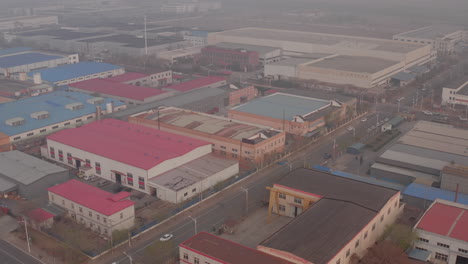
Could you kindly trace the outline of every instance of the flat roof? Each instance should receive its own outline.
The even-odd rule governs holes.
[[[454,203],[446,204],[441,201],[435,201],[422,217],[416,227],[418,229],[459,240],[466,242],[468,242],[468,209],[462,205],[457,205]]]
[[[283,186],[326,198],[338,200],[348,201],[361,206],[368,208],[377,212],[383,207],[392,196],[398,192],[396,190],[356,180],[350,178],[346,178],[321,171],[302,168],[294,170],[286,175],[274,185],[277,186]]]
[[[460,155],[445,152],[434,149],[429,149],[421,147],[409,145],[401,144],[396,144],[388,149],[397,152],[404,153],[412,155],[430,159],[434,160],[445,161],[447,164],[453,161],[458,164],[468,164],[468,157]]]
[[[464,77],[457,78],[452,80],[448,83],[443,86],[443,87],[453,89],[457,89],[461,87],[463,85],[468,82],[468,76],[462,76]]]
[[[275,249],[290,253],[316,264],[326,264],[351,240],[377,215],[377,212],[351,202],[324,198],[314,204],[299,216],[295,218],[282,228],[260,244],[261,246]]]
[[[31,82],[15,80],[14,79],[4,78],[5,79],[0,79],[0,95],[4,94],[2,93],[7,93],[4,95],[14,94],[14,93],[23,91],[35,85]]]
[[[244,49],[250,51],[254,51],[258,53],[261,57],[267,53],[280,49],[280,48],[264,46],[255,45],[251,45],[234,43],[225,42],[222,42],[215,44],[216,47],[228,49]]]
[[[23,36],[29,37],[40,36],[50,36],[56,39],[67,40],[71,40],[101,36],[101,35],[110,34],[107,32],[82,32],[73,30],[65,29],[46,29],[42,30],[38,30],[19,33],[18,35]]]
[[[32,48],[28,47],[16,47],[12,48],[0,49],[0,57],[9,55],[14,54],[20,53],[27,52],[32,50]]]
[[[312,62],[304,66],[332,69],[342,71],[356,72],[367,73],[375,73],[388,68],[399,63],[399,62],[382,59],[378,58],[361,56],[355,56],[339,55],[337,56],[324,58],[324,59],[316,62]]]
[[[218,35],[235,36],[240,37],[283,41],[305,43],[319,45],[341,47],[349,47],[351,43],[356,47],[369,50],[379,50],[398,53],[414,51],[424,46],[420,44],[408,43],[404,43],[397,41],[390,40],[342,35],[308,32],[261,28],[241,28],[214,33]]]
[[[381,154],[377,160],[378,162],[380,158],[381,159],[387,159],[393,161],[398,161],[404,163],[408,163],[412,165],[420,166],[437,170],[441,170],[448,164],[446,163],[448,162],[435,159],[428,158],[417,155],[408,154],[408,153],[394,151],[389,149],[390,150],[385,151],[382,155]]]
[[[17,185],[13,182],[8,180],[1,177],[0,178],[0,194],[7,193],[16,189],[17,187]]]
[[[44,127],[70,120],[87,115],[92,114],[96,112],[96,105],[86,102],[90,99],[95,97],[84,93],[67,91],[56,91],[49,93],[0,104],[0,132],[11,136]],[[18,126],[11,126],[4,123],[8,120],[17,117],[25,118],[25,124]],[[31,117],[31,113],[46,111],[49,113],[49,117],[45,119],[36,119]],[[114,106],[121,106],[125,103],[105,98],[100,106],[105,109],[107,103],[114,102]],[[74,110],[65,109],[66,105],[77,102],[82,103],[84,108]]]
[[[145,42],[144,38],[137,37],[133,35],[118,34],[120,35],[114,35],[92,38],[88,38],[84,40],[79,40],[82,42],[94,43],[99,42],[113,42],[120,43],[127,47],[144,48],[145,46]],[[148,47],[155,46],[172,43],[183,41],[183,39],[169,38],[162,38],[160,39],[147,39],[147,43]]]
[[[81,62],[74,64],[68,64],[61,66],[39,70],[33,71],[27,74],[32,77],[34,73],[40,73],[43,80],[53,83],[76,78],[99,73],[104,72],[110,71],[123,68],[123,67],[116,65],[105,63],[93,62]]]
[[[205,232],[201,232],[196,235],[181,243],[179,246],[205,256],[220,263],[241,264],[253,263],[260,264],[291,264],[291,262],[273,256],[265,253],[233,242]]]
[[[463,28],[451,25],[433,25],[435,26],[430,26],[421,28],[400,34],[397,35],[397,36],[414,38],[427,39],[433,40],[437,38],[443,38],[448,35],[457,31],[463,30]]]
[[[406,196],[411,196],[422,199],[431,201],[435,201],[436,199],[440,199],[454,202],[456,196],[457,196],[457,202],[461,204],[468,205],[468,194],[459,193],[456,195],[455,192],[443,189],[433,187],[417,183],[412,183],[406,187],[402,194]]]
[[[28,185],[47,176],[51,174],[62,172],[66,172],[66,169],[24,153],[16,150],[5,152],[0,152],[0,175],[3,175],[8,178],[25,185]]]
[[[135,204],[136,203],[128,199],[130,197],[130,193],[126,192],[122,192],[114,194],[110,193],[98,188],[74,179],[66,182],[49,188],[48,191],[61,196],[85,207],[108,216],[118,212]]]
[[[250,138],[258,136],[259,134],[263,132],[267,134],[274,133],[275,135],[280,132],[273,131],[269,132],[269,128],[237,121],[218,116],[201,113],[178,108],[168,107],[169,108],[164,108],[159,111],[159,121],[163,123],[200,132],[210,135],[214,135],[235,140],[241,140],[245,138]],[[151,113],[146,113],[136,116],[144,119],[158,121],[158,111],[154,111]]]
[[[306,58],[288,58],[283,60],[282,60],[265,65],[265,67],[268,67],[269,65],[284,66],[295,66],[311,62],[312,59]]]
[[[235,165],[239,161],[218,157],[212,154],[208,154],[171,170],[150,179],[148,182],[174,191],[178,191],[192,185],[220,172],[231,166]]]
[[[75,88],[102,94],[105,95],[118,96],[118,97],[143,101],[147,98],[153,97],[168,92],[159,89],[132,85],[128,84],[121,83],[106,79],[98,79],[92,79],[70,84],[68,86]]]
[[[151,128],[114,119],[104,119],[87,124],[78,128],[62,130],[53,134],[48,136],[48,140],[54,141],[119,162],[143,169],[148,170],[167,160],[175,159],[192,151],[200,147],[211,144],[207,142]]]
[[[145,78],[149,76],[149,75],[141,73],[133,72],[126,72],[126,73],[108,78],[106,79],[116,82],[126,82],[139,79]]]
[[[304,117],[327,107],[327,106],[331,106],[331,102],[327,100],[324,100],[301,96],[279,93],[274,93],[274,94],[255,99],[242,105],[233,108],[232,110],[253,114],[260,116],[265,116],[277,119],[293,120],[294,116],[300,115]]]
[[[41,53],[22,53],[24,54],[13,55],[2,57],[0,57],[0,68],[9,68],[19,66],[32,64],[36,63],[49,61],[64,58],[63,56],[50,55]]]
[[[208,77],[203,77],[180,83],[163,87],[163,88],[175,90],[182,92],[186,92],[192,90],[201,88],[209,85],[216,84],[220,82],[226,81],[226,78],[217,76],[206,76]]]

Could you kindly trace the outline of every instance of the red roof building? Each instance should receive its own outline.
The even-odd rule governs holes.
[[[108,78],[106,80],[123,83],[130,81],[141,79],[148,77],[149,75],[141,73],[133,72],[126,72],[126,73]]]
[[[166,97],[170,95],[165,91],[154,88],[136,86],[128,84],[117,82],[107,79],[90,79],[92,80],[81,81],[83,82],[74,83],[69,85],[70,90],[78,91],[88,93],[96,93],[125,102],[137,104],[154,101]]]
[[[293,264],[291,262],[278,258],[262,252],[233,242],[204,232],[201,232],[180,244],[179,249],[180,259],[181,263],[214,263],[237,264],[248,264],[252,263],[259,264]]]
[[[221,87],[227,84],[226,78],[222,77],[214,76],[209,76],[207,77],[203,77],[196,79],[169,86],[163,87],[165,88],[175,90],[181,92],[185,92],[197,89],[205,88],[209,87],[212,88],[216,88]]]
[[[37,208],[27,213],[27,217],[32,220],[38,223],[41,223],[45,221],[54,217],[54,215],[46,211],[41,208]]]
[[[415,242],[415,248],[425,250],[432,252],[431,260],[436,262],[441,260],[450,263],[466,263],[458,261],[468,261],[468,206],[453,202],[437,199],[428,209],[416,225],[415,228],[420,238]]]

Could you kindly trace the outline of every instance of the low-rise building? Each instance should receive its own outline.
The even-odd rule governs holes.
[[[249,86],[231,91],[229,94],[229,106],[231,106],[245,103],[259,96],[259,92],[254,86],[250,85]]]
[[[12,30],[18,30],[30,28],[35,28],[43,26],[56,25],[58,24],[58,16],[20,16],[18,17],[5,17],[0,19],[0,32],[6,32]]]
[[[47,194],[47,188],[66,181],[69,179],[69,173],[67,169],[58,166],[19,151],[13,150],[14,151],[0,152],[0,178],[2,181],[0,184],[0,193],[16,192],[19,195],[28,199],[33,199],[41,196]]]
[[[91,62],[80,62],[75,64],[69,64],[61,66],[39,70],[33,71],[28,74],[31,78],[38,78],[44,81],[60,86],[67,85],[73,83],[91,79],[104,78],[112,77],[123,74],[125,71],[123,67],[115,65],[105,63]]]
[[[13,74],[24,72],[29,72],[34,70],[47,68],[51,68],[68,64],[79,63],[78,54],[74,54],[66,56],[52,54],[48,54],[36,52],[29,52],[27,53],[23,53],[0,57],[0,72],[4,77],[9,77]]]
[[[186,136],[206,141],[211,143],[214,153],[228,158],[240,160],[241,165],[247,165],[253,163],[259,164],[269,157],[273,157],[283,152],[285,147],[285,133],[271,128],[229,119],[223,117],[172,107],[167,107],[146,111],[129,117],[129,122],[143,125]]]
[[[441,100],[442,105],[444,105],[454,107],[459,106],[464,107],[468,107],[468,78],[462,78],[461,80],[457,80],[449,84],[445,87],[443,88],[442,93],[442,102]]]
[[[179,258],[182,263],[190,264],[203,263],[209,263],[216,264],[220,263],[241,264],[248,264],[252,263],[261,264],[290,264],[294,263],[265,253],[230,241],[205,232],[201,232],[183,242],[179,246]]]
[[[30,96],[36,96],[41,94],[48,93],[53,91],[53,86],[45,83],[41,84],[36,84],[32,82],[24,80],[17,80],[7,78],[3,79],[0,79],[0,96],[2,96],[13,99],[17,99]]]
[[[434,263],[440,263],[455,264],[468,262],[468,234],[467,230],[468,220],[468,206],[459,203],[436,199],[426,211],[414,228],[419,237],[414,246],[417,249],[430,252],[431,256],[430,260]]]
[[[224,48],[216,46],[208,46],[201,49],[201,59],[204,63],[216,65],[218,67],[222,67],[226,69],[230,69],[244,72],[257,70],[260,65],[259,56],[258,52],[239,48]]]
[[[186,200],[213,186],[219,182],[238,174],[238,162],[220,160],[212,157],[211,143],[139,125],[113,119],[105,119],[88,124],[78,128],[59,131],[47,138],[47,145],[48,149],[46,154],[48,158],[79,170],[82,175],[93,175],[154,196],[164,200],[176,203]],[[192,173],[186,173],[187,170],[196,170]]]
[[[52,187],[48,188],[48,198],[50,203],[60,207],[66,209],[68,217],[79,223],[83,224],[88,228],[103,235],[108,236],[112,235],[112,232],[116,230],[129,229],[133,227],[135,218],[134,213],[134,202],[129,199],[131,193],[123,192],[113,194],[74,179]]]
[[[32,48],[28,47],[13,47],[15,48],[10,48],[0,49],[0,57],[10,56],[11,55],[15,55],[19,54],[28,53],[32,51]]]
[[[464,205],[468,205],[468,195],[461,193],[456,193],[455,191],[451,191],[422,184],[412,183],[403,190],[402,195],[402,200],[405,204],[416,207],[426,210],[435,200],[440,199],[450,201],[455,201]]]
[[[227,81],[226,78],[222,77],[214,76],[209,76],[205,77],[202,77],[195,79],[164,87],[162,88],[166,90],[171,90],[179,92],[186,92],[198,89],[207,88],[217,88],[222,87],[227,85]]]
[[[456,164],[449,164],[442,169],[441,174],[441,188],[444,189],[456,192],[460,192],[468,195],[468,168],[466,165]]]
[[[131,85],[149,87],[155,87],[164,86],[172,83],[172,70],[162,70],[151,74],[146,74],[134,72],[128,72],[121,75],[115,76],[107,79],[112,81]]]
[[[300,135],[308,135],[316,133],[320,127],[325,126],[325,117],[337,113],[344,115],[346,110],[342,103],[334,100],[324,100],[302,96],[293,95],[281,93],[274,93],[274,94],[258,98],[229,110],[228,115],[229,118],[255,124],[259,124],[290,133]]]
[[[351,255],[362,257],[365,253],[385,231],[387,226],[392,224],[402,211],[403,207],[400,203],[400,192],[397,190],[371,184],[311,169],[296,169],[286,175],[270,188],[269,214],[274,213],[295,218],[257,246],[258,250],[295,263],[314,264],[346,264],[351,263]]]

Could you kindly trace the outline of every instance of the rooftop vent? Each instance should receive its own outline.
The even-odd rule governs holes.
[[[45,119],[49,118],[50,115],[48,111],[41,111],[37,112],[31,113],[30,117],[35,119],[42,120],[40,119]]]
[[[20,126],[24,124],[25,123],[25,119],[21,117],[14,117],[16,118],[12,118],[5,121],[6,124],[10,126]]]
[[[88,98],[87,103],[96,105],[103,104],[104,102],[104,98],[100,97],[94,97],[89,99]]]
[[[80,102],[74,102],[76,103],[71,103],[66,105],[65,108],[73,111],[81,109],[85,108],[84,107],[84,105]]]

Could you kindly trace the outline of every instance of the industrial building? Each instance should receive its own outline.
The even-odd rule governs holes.
[[[47,194],[47,188],[66,181],[69,179],[69,173],[67,169],[58,166],[16,150],[5,152],[0,152],[0,194],[16,193],[22,197],[29,199],[33,199]]]
[[[290,133],[300,135],[310,135],[316,133],[318,128],[325,125],[325,116],[340,111],[344,114],[345,111],[342,103],[332,100],[323,100],[303,96],[299,96],[281,93],[274,93],[274,94],[258,98],[229,110],[228,117],[232,119],[239,120],[250,123],[259,124]]]
[[[211,143],[139,125],[113,119],[105,119],[88,124],[78,128],[60,131],[47,137],[47,157],[55,161],[77,169],[84,175],[93,175],[154,196],[169,202],[178,203],[192,197],[222,181],[227,179],[237,174],[239,169],[237,161],[219,159],[211,155]],[[186,173],[187,169],[194,173]]]
[[[282,58],[282,50],[279,48],[266,46],[246,45],[237,43],[219,42],[215,46],[222,49],[233,50],[243,50],[257,52],[260,64],[263,65],[269,64],[278,61]]]
[[[158,87],[168,85],[173,82],[172,77],[172,70],[163,70],[150,74],[146,74],[134,72],[128,72],[121,75],[116,76],[108,78],[108,80],[121,83],[137,86],[152,87]]]
[[[19,54],[0,57],[0,73],[4,76],[8,77],[13,74],[24,72],[29,72],[34,70],[47,68],[51,68],[68,64],[73,64],[79,62],[78,54],[76,54],[65,56],[52,55],[43,53],[33,52]]]
[[[402,193],[402,200],[405,204],[416,207],[421,208],[425,210],[437,199],[438,199],[460,203],[468,206],[468,195],[461,193],[455,193],[457,192],[434,187],[416,183],[412,183],[406,187]]]
[[[35,84],[32,82],[24,80],[25,81],[11,79],[9,78],[3,78],[5,79],[0,78],[0,96],[1,96],[13,99],[17,99],[28,96],[36,96],[41,94],[48,93],[53,91],[53,86],[45,83],[41,84]]]
[[[69,64],[52,68],[44,69],[33,71],[28,74],[31,78],[38,78],[43,81],[60,86],[68,85],[69,84],[91,79],[106,78],[115,76],[120,75],[125,73],[125,69],[120,66],[105,63],[91,62],[80,62],[75,64]]]
[[[96,97],[78,92],[56,91],[55,92],[11,102],[0,104],[0,132],[8,137],[8,143],[14,143],[23,140],[31,139],[46,135],[64,128],[68,128],[78,126],[93,121],[99,116],[126,108],[125,104],[118,102],[114,102],[108,98]]]
[[[221,42],[227,42],[281,48],[284,55],[299,55],[313,53],[337,54],[341,55],[363,57],[370,57],[399,62],[406,68],[416,65],[424,64],[432,60],[431,53],[431,46],[422,44],[410,43],[404,43],[397,41],[353,36],[306,32],[260,28],[242,28],[218,32],[210,33],[208,37],[208,45],[215,45]]]
[[[192,59],[197,56],[201,53],[201,48],[200,46],[197,46],[193,47],[188,47],[180,49],[176,49],[167,51],[162,51],[157,53],[156,56],[161,59],[168,61],[171,64],[175,63],[182,60]]]
[[[202,77],[187,81],[176,84],[170,85],[162,88],[162,89],[167,90],[171,90],[179,92],[186,92],[198,89],[207,88],[217,88],[222,87],[227,85],[227,81],[226,78],[222,77],[214,76],[208,76],[206,77]]]
[[[69,90],[95,95],[96,94],[100,96],[116,99],[130,105],[147,103],[161,99],[173,95],[169,92],[153,88],[138,86],[116,82],[108,79],[102,79],[99,78],[68,84]]]
[[[21,54],[26,53],[28,53],[32,51],[32,48],[28,47],[13,47],[15,48],[10,48],[0,49],[0,57],[8,56],[13,55]]]
[[[376,158],[375,162],[371,167],[371,175],[378,178],[407,185],[413,182],[429,185],[439,184],[441,180],[441,173],[444,168],[451,163],[458,164],[468,164],[468,153],[465,152],[468,147],[468,136],[465,130],[454,128],[450,126],[426,121],[419,121],[413,128],[397,141],[398,142]]]
[[[183,242],[179,246],[179,257],[182,263],[219,263],[242,264],[253,263],[264,264],[290,264],[295,263],[275,257],[260,251],[244,246],[205,232],[201,232]]]
[[[463,79],[453,81],[453,82],[445,86],[442,90],[442,98],[441,103],[446,106],[455,107],[459,106],[464,108],[468,106],[468,78],[461,78]]]
[[[129,199],[131,193],[125,192],[121,192],[113,194],[74,179],[52,187],[48,188],[48,195],[49,203],[60,207],[66,210],[67,216],[78,223],[82,224],[93,231],[106,236],[111,236],[114,230],[121,230],[133,228],[135,218],[134,211],[134,202]]]
[[[414,245],[416,249],[422,250],[430,253],[430,262],[435,263],[459,264],[468,263],[468,235],[467,231],[468,219],[468,206],[458,203],[441,200],[437,199],[424,214],[413,229],[418,233],[419,238],[416,240]]]
[[[266,253],[297,263],[312,263],[316,264],[337,263],[346,264],[351,263],[351,256],[355,254],[360,257],[381,237],[387,226],[392,224],[402,211],[403,207],[400,203],[400,192],[396,190],[315,170],[302,168],[291,171],[270,188],[269,214],[274,213],[295,218],[282,228],[259,244],[257,249]]]
[[[467,31],[460,27],[449,25],[437,25],[433,26],[429,26],[425,27],[394,35],[392,40],[395,40],[406,43],[417,43],[428,44],[432,46],[434,50],[439,54],[449,54],[454,52],[457,44],[461,42],[467,42]]]
[[[441,174],[441,188],[447,190],[463,193],[468,195],[468,164],[448,164],[442,169]]]
[[[42,26],[57,25],[58,23],[58,16],[21,16],[19,17],[5,17],[0,19],[0,32],[6,32],[14,30],[20,30],[33,28],[37,28]]]
[[[179,15],[188,14],[199,12],[202,13],[210,11],[217,10],[221,8],[221,2],[214,0],[189,1],[171,0],[163,2],[160,8],[160,12],[163,13],[175,14]]]
[[[194,138],[206,141],[212,144],[213,152],[223,157],[240,160],[241,165],[252,163],[261,164],[266,158],[283,153],[285,146],[285,132],[280,131],[259,125],[251,124],[222,117],[173,107],[166,107],[147,111],[129,117],[129,122],[135,123]]]

